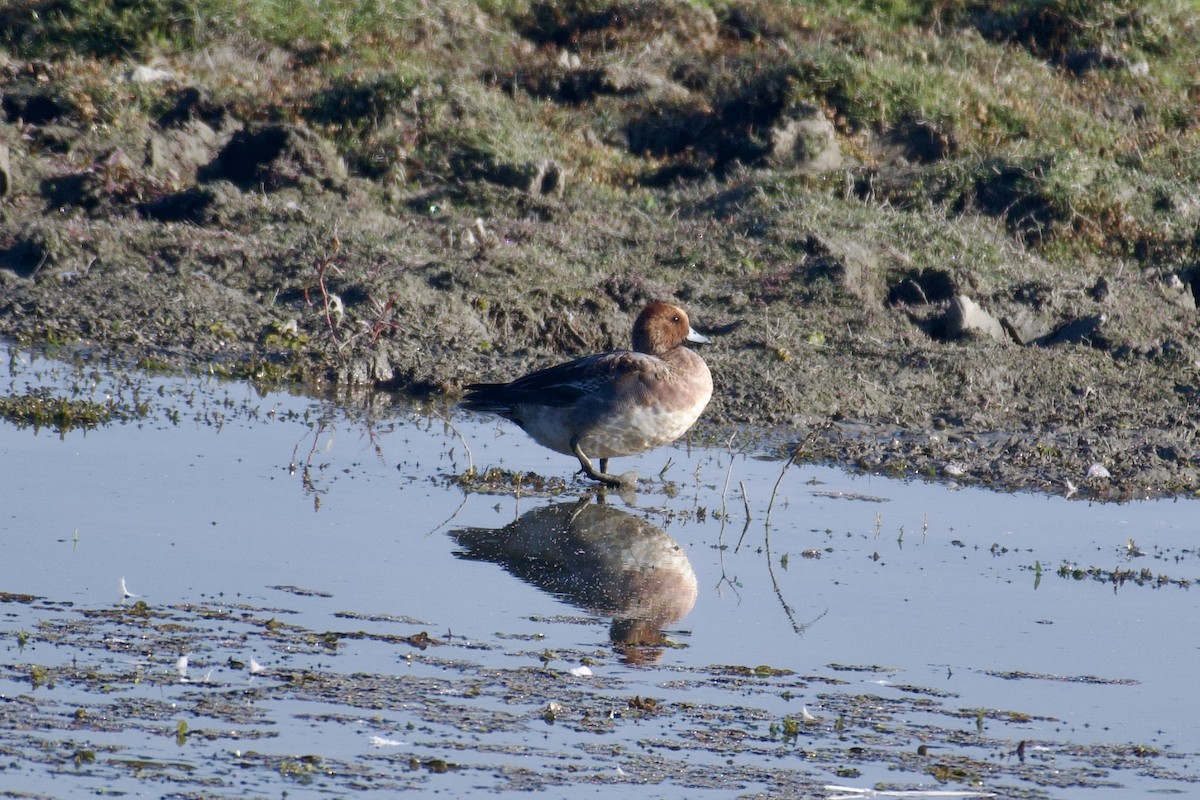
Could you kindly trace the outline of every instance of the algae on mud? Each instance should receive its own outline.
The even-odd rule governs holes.
[[[103,404],[95,401],[55,397],[47,387],[36,389],[27,389],[23,395],[0,396],[0,417],[20,427],[52,428],[61,434],[77,428],[91,428],[117,421],[127,421],[144,417],[148,410],[149,404],[135,400],[128,406],[122,406],[111,402]]]
[[[790,671],[681,669],[662,699],[632,696],[624,680],[593,678],[571,686],[555,668],[519,666],[500,669],[475,663],[469,652],[405,655],[408,670],[399,675],[340,670],[312,646],[319,633],[296,626],[269,634],[261,622],[280,610],[210,602],[159,608],[130,628],[127,615],[104,608],[73,607],[36,598],[43,619],[30,659],[50,646],[71,651],[79,662],[46,667],[23,660],[0,668],[0,681],[31,682],[29,690],[1,705],[7,752],[30,770],[66,761],[89,768],[77,781],[135,782],[223,796],[238,791],[262,792],[277,784],[372,793],[470,786],[509,791],[588,785],[653,787],[662,783],[698,790],[770,787],[770,792],[825,796],[823,773],[850,781],[869,765],[928,775],[942,786],[999,788],[1009,781],[1042,788],[1120,786],[1099,775],[1154,764],[1162,776],[1182,777],[1158,748],[1135,745],[1072,747],[1061,742],[1022,740],[1020,759],[1005,723],[1055,722],[1023,712],[994,709],[964,711],[954,707],[955,695],[902,686],[902,695],[855,694],[828,688],[814,694],[810,684],[841,683],[831,675],[794,676]],[[386,748],[404,745],[399,754],[349,758],[313,750],[286,755],[269,752],[282,712],[327,733],[367,725]],[[822,714],[781,718],[744,700],[746,694],[792,693],[819,698]],[[246,663],[265,646],[285,663],[254,676],[232,665]],[[162,657],[174,652],[193,653],[206,673],[178,676]],[[520,740],[549,724],[566,732],[546,744],[500,744],[518,734]],[[126,745],[86,745],[100,735],[121,742],[132,731],[151,737],[134,758]],[[725,705],[689,702],[688,688],[729,695]],[[120,644],[136,629],[139,656],[130,664]],[[956,720],[964,715],[981,717],[978,732],[966,734]],[[634,749],[599,742],[597,734],[637,742]],[[1041,790],[1003,791],[1008,797],[1049,797]],[[464,782],[437,779],[451,771],[463,773]],[[221,642],[212,642],[213,621],[221,622]],[[898,721],[910,716],[925,720],[913,728]],[[589,743],[581,752],[566,743],[575,739]],[[547,721],[541,710],[552,703],[557,712]],[[927,744],[921,753],[911,746],[914,738]]]

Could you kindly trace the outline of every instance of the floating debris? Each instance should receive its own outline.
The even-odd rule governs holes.
[[[377,748],[406,746],[405,742],[397,740],[385,738],[377,735],[373,735],[370,740],[371,746]]]

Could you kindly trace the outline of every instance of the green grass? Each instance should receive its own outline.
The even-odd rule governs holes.
[[[61,57],[68,54],[95,56],[99,58],[146,57],[159,53],[179,53],[210,45],[234,36],[290,48],[300,43],[353,50],[377,43],[409,40],[437,25],[427,4],[414,0],[17,0],[0,12],[0,43],[20,57]],[[476,6],[463,1],[458,7],[465,13]],[[454,2],[439,5],[454,9]]]
[[[844,152],[868,168],[880,159],[878,145],[905,136],[906,126],[923,125],[946,141],[946,155],[913,180],[913,209],[941,202],[951,214],[975,208],[970,199],[997,164],[1030,171],[1011,188],[1045,210],[1050,226],[1037,244],[1126,255],[1171,250],[1178,260],[1190,252],[1182,222],[1162,219],[1162,209],[1192,191],[1199,177],[1200,8],[1183,0],[1019,0],[845,0],[828,4],[734,1],[563,0],[559,2],[368,0],[20,0],[0,9],[0,47],[20,59],[42,58],[72,66],[73,75],[52,84],[85,123],[127,124],[172,100],[164,90],[115,83],[108,63],[162,60],[188,77],[200,73],[213,96],[241,120],[302,120],[333,140],[353,170],[364,177],[425,186],[483,178],[503,183],[533,162],[554,158],[579,179],[620,189],[655,177],[664,186],[677,174],[692,179],[761,157],[772,125],[796,103],[816,104],[835,122]],[[584,70],[616,65],[687,90],[666,96],[606,94],[556,99],[553,88],[567,74],[562,54],[577,56]],[[246,63],[204,65],[220,52]],[[1093,55],[1099,60],[1084,69],[1070,66]],[[285,58],[266,58],[269,47]]]
[[[17,0],[0,11],[0,44],[22,58],[57,58],[69,55],[88,55],[100,58],[116,58],[146,55],[160,49],[179,51],[203,45],[215,27],[232,10],[221,0],[88,0]]]

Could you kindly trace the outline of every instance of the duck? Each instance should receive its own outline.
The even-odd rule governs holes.
[[[608,459],[642,453],[677,440],[694,425],[712,398],[713,384],[710,370],[702,358],[683,343],[708,343],[712,340],[694,330],[684,309],[663,301],[653,301],[643,309],[632,325],[632,347],[591,355],[527,374],[508,383],[476,383],[468,385],[460,406],[472,411],[493,414],[515,422],[537,443],[556,452],[577,457],[582,475],[608,486],[627,487],[636,483],[636,473],[609,474]],[[592,461],[598,458],[599,470]]]

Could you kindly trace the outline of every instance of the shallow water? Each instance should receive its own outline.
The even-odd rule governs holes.
[[[1115,505],[904,482],[758,458],[738,449],[669,448],[613,464],[644,475],[634,502],[611,493],[600,504],[576,481],[556,497],[466,492],[456,480],[471,464],[569,477],[572,461],[534,446],[515,426],[439,410],[259,393],[247,384],[143,376],[92,364],[71,366],[13,350],[0,384],[7,395],[46,385],[63,395],[150,403],[145,420],[62,434],[0,423],[3,465],[0,667],[0,782],[8,790],[68,797],[107,788],[144,795],[299,796],[414,790],[464,795],[542,788],[554,796],[595,796],[614,784],[637,784],[646,797],[732,797],[757,793],[836,795],[823,786],[981,791],[1012,797],[1123,797],[1148,791],[1190,793],[1200,778],[1200,724],[1189,698],[1200,647],[1194,631],[1200,563],[1196,503],[1163,501]],[[1119,585],[1062,568],[1134,572]]]

